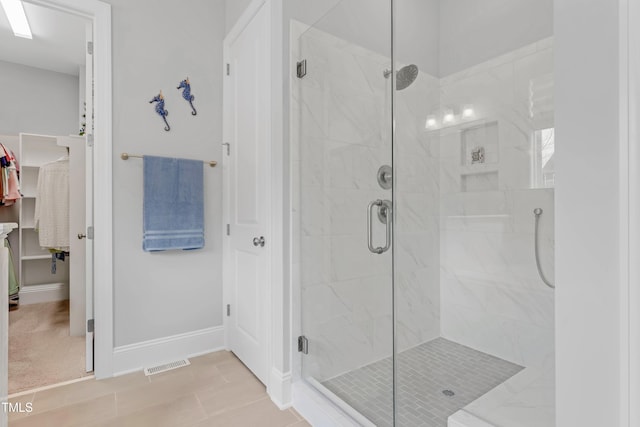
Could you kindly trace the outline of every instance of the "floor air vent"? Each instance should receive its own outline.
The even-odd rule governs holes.
[[[189,359],[180,360],[161,365],[143,369],[146,376],[154,375],[183,367],[190,365]]]

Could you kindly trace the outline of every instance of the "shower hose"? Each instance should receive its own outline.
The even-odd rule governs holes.
[[[539,225],[540,217],[544,211],[540,208],[534,209],[535,221],[535,256],[537,269],[540,277],[545,284],[550,288],[555,289],[555,285],[550,282],[546,277],[542,269],[540,260],[539,249]]]

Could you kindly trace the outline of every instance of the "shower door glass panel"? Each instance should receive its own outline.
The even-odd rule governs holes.
[[[446,427],[450,416],[464,425],[474,425],[474,417],[494,425],[531,427],[554,426],[554,290],[545,284],[537,270],[535,251],[536,217],[533,210],[541,209],[538,238],[541,269],[553,283],[554,193],[553,14],[552,1],[525,0],[505,3],[499,7],[482,1],[451,0],[435,1],[394,0],[394,61],[400,83],[394,97],[394,195],[395,207],[394,274],[396,335],[395,406],[396,426]]]
[[[387,71],[391,65],[390,0],[343,0],[312,26],[304,31],[292,48],[293,57],[306,62],[298,67],[300,78],[295,78],[292,90],[292,124],[294,191],[294,242],[294,263],[300,289],[302,334],[308,342],[308,354],[300,354],[303,378],[332,399],[341,401],[378,426],[392,425],[393,403],[393,354],[391,212],[392,194],[390,174],[382,177],[383,187],[377,182],[380,167],[392,164],[391,80]]]

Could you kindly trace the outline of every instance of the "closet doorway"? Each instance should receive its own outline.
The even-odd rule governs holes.
[[[8,79],[12,83],[0,82],[7,90],[6,103],[17,107],[15,113],[0,119],[0,141],[6,149],[8,159],[15,156],[20,197],[12,204],[10,200],[0,208],[0,222],[17,222],[20,227],[8,236],[13,258],[13,284],[10,288],[8,391],[9,395],[91,376],[93,369],[93,244],[92,236],[93,200],[93,152],[91,135],[93,128],[93,88],[92,23],[89,19],[38,4],[23,1],[23,7],[33,34],[33,39],[16,38],[0,8],[0,79]]]

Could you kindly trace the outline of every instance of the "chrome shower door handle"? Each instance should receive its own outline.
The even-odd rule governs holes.
[[[388,205],[382,200],[377,200],[370,202],[367,208],[367,237],[368,249],[375,254],[381,254],[389,250],[391,246],[391,235],[392,221],[390,208],[390,204]],[[386,241],[384,247],[374,247],[373,242],[372,218],[374,206],[379,209],[386,209],[385,221],[386,229]]]
[[[386,209],[385,216],[386,236],[386,240],[385,245],[382,249],[382,253],[387,252],[391,248],[392,240],[392,233],[393,221],[391,203],[384,203],[383,201],[383,206],[378,209]]]
[[[369,251],[375,254],[382,254],[382,247],[375,248],[372,241],[373,239],[372,220],[373,210],[374,206],[380,206],[382,202],[381,200],[377,200],[370,202],[367,208],[367,239],[368,247]]]

